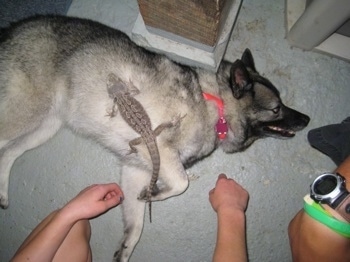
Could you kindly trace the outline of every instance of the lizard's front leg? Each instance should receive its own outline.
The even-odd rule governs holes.
[[[157,136],[165,129],[169,128],[173,128],[179,126],[179,125],[181,121],[186,115],[185,116],[175,115],[172,120],[168,122],[162,124],[157,127],[153,132],[155,136]]]
[[[106,114],[107,112],[106,116],[109,116],[111,118],[115,117],[117,114],[116,106],[115,103],[114,103],[111,109],[106,109]]]

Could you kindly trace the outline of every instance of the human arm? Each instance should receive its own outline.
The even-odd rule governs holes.
[[[343,262],[350,261],[350,239],[340,235],[321,223],[312,218],[302,210],[300,210],[290,223],[288,229],[289,238],[293,259],[294,262],[307,262],[317,261],[319,262],[332,261]],[[350,156],[344,160],[344,162],[334,171],[339,173],[346,178],[347,181],[346,186],[349,191],[350,187]],[[345,221],[343,218],[327,205],[323,205],[323,207],[339,220]]]
[[[247,207],[249,197],[248,192],[232,179],[227,179],[226,175],[220,174],[216,183],[216,187],[209,192],[209,200],[213,208],[217,214],[217,220],[218,224],[217,229],[217,240],[213,258],[214,262],[218,261],[223,262],[227,261],[231,262],[235,261],[240,262],[247,261],[246,231],[245,211]]]
[[[38,262],[43,261],[51,261],[59,248],[72,228],[78,221],[95,217],[107,211],[111,208],[119,204],[123,198],[123,193],[117,184],[113,183],[109,184],[94,185],[86,188],[53,215],[47,224],[34,235],[29,235],[29,236],[15,254],[11,261],[15,262],[20,261],[34,261]]]

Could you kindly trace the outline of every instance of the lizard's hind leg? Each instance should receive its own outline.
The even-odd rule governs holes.
[[[136,153],[138,152],[136,148],[134,147],[142,143],[143,141],[142,137],[140,137],[135,139],[134,139],[129,142],[130,151],[126,154],[128,155],[131,154]]]

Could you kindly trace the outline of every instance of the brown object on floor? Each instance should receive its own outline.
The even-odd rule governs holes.
[[[140,12],[146,25],[152,27],[166,31],[194,41],[211,46],[215,46],[219,36],[228,14],[230,7],[234,0],[153,0],[138,0]]]

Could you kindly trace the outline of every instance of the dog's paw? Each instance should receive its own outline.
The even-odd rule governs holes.
[[[120,254],[119,256],[120,252],[118,249],[114,254],[113,258],[113,262],[120,262],[121,261]]]
[[[139,196],[138,195],[138,200],[141,200],[148,201],[148,187],[145,187],[141,192]],[[157,195],[159,193],[159,189],[157,185],[155,185],[152,190],[151,195],[152,197]]]
[[[8,207],[9,203],[8,196],[4,194],[1,194],[0,192],[0,207],[4,209],[6,209]]]
[[[125,244],[124,242],[123,242],[119,250],[117,250],[114,254],[113,258],[113,262],[120,262],[127,261],[130,259],[128,259],[130,255],[126,255],[128,254],[127,249],[128,248]]]

